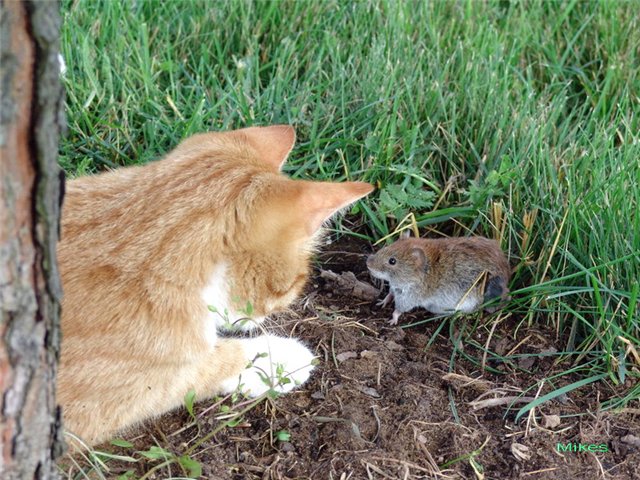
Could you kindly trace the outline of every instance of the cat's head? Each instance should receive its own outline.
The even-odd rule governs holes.
[[[295,142],[295,133],[292,127],[286,126],[255,127],[229,132],[234,141],[247,148],[239,161],[247,162],[253,168],[249,184],[245,185],[243,194],[238,196],[234,212],[233,238],[228,237],[224,263],[226,296],[230,303],[230,318],[250,317],[260,321],[265,315],[286,309],[302,291],[309,275],[311,256],[321,236],[323,225],[336,213],[371,192],[373,188],[370,184],[362,182],[316,182],[292,179],[282,174],[281,170]]]

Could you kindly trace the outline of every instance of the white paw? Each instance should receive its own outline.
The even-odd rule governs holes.
[[[238,377],[224,381],[222,387],[225,392],[230,392],[239,388],[243,393],[253,397],[258,396],[270,390],[274,390],[281,393],[288,392],[308,379],[313,368],[312,361],[314,356],[310,350],[297,340],[290,338],[284,338],[271,335],[265,335],[254,338],[243,340],[243,346],[248,366]]]
[[[399,319],[403,312],[400,312],[396,310],[393,311],[392,318],[386,322],[390,325],[397,325]]]

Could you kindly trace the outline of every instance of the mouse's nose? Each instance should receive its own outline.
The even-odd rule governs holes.
[[[370,266],[374,256],[375,255],[371,254],[367,256],[366,261],[367,266]]]

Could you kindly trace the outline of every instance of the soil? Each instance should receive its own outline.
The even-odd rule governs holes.
[[[543,395],[582,377],[553,379],[554,374],[570,369],[568,363],[555,364],[564,343],[551,328],[543,325],[528,326],[513,316],[477,314],[469,317],[434,318],[422,310],[402,317],[399,326],[387,326],[393,308],[380,309],[374,302],[354,299],[319,274],[321,268],[338,273],[351,271],[362,282],[372,282],[365,268],[365,256],[374,249],[369,245],[349,238],[328,246],[319,256],[316,271],[304,297],[285,315],[280,316],[270,330],[302,339],[321,359],[309,382],[292,393],[264,401],[244,415],[234,427],[225,427],[195,450],[191,457],[202,465],[202,479],[412,479],[416,478],[471,479],[640,479],[640,409],[637,404],[615,414],[599,411],[599,402],[617,393],[607,383],[594,382],[544,404],[516,422],[516,412],[527,402],[510,405],[509,397]],[[185,408],[146,424],[137,435],[125,436],[141,451],[154,444],[179,455],[220,424],[220,405],[213,400],[195,406],[196,426]],[[113,478],[132,468],[137,478],[160,462],[146,459],[136,463],[108,462]],[[156,470],[146,478],[185,477],[176,464]],[[557,444],[594,445],[598,451],[558,451]],[[140,458],[132,449],[106,445],[97,449]],[[483,346],[488,344],[489,350],[511,358],[499,360],[489,353],[483,362]],[[224,405],[239,410],[228,399]],[[505,403],[493,400],[506,398]]]

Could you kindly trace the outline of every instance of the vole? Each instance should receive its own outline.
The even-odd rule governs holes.
[[[439,239],[403,238],[367,258],[367,266],[372,276],[389,282],[390,292],[381,303],[384,307],[395,297],[395,308],[389,324],[395,325],[402,314],[420,306],[433,313],[444,314],[460,311],[467,313],[475,311],[485,302],[494,298],[507,299],[510,270],[508,261],[497,242],[483,237],[476,236],[468,238],[447,238]]]

